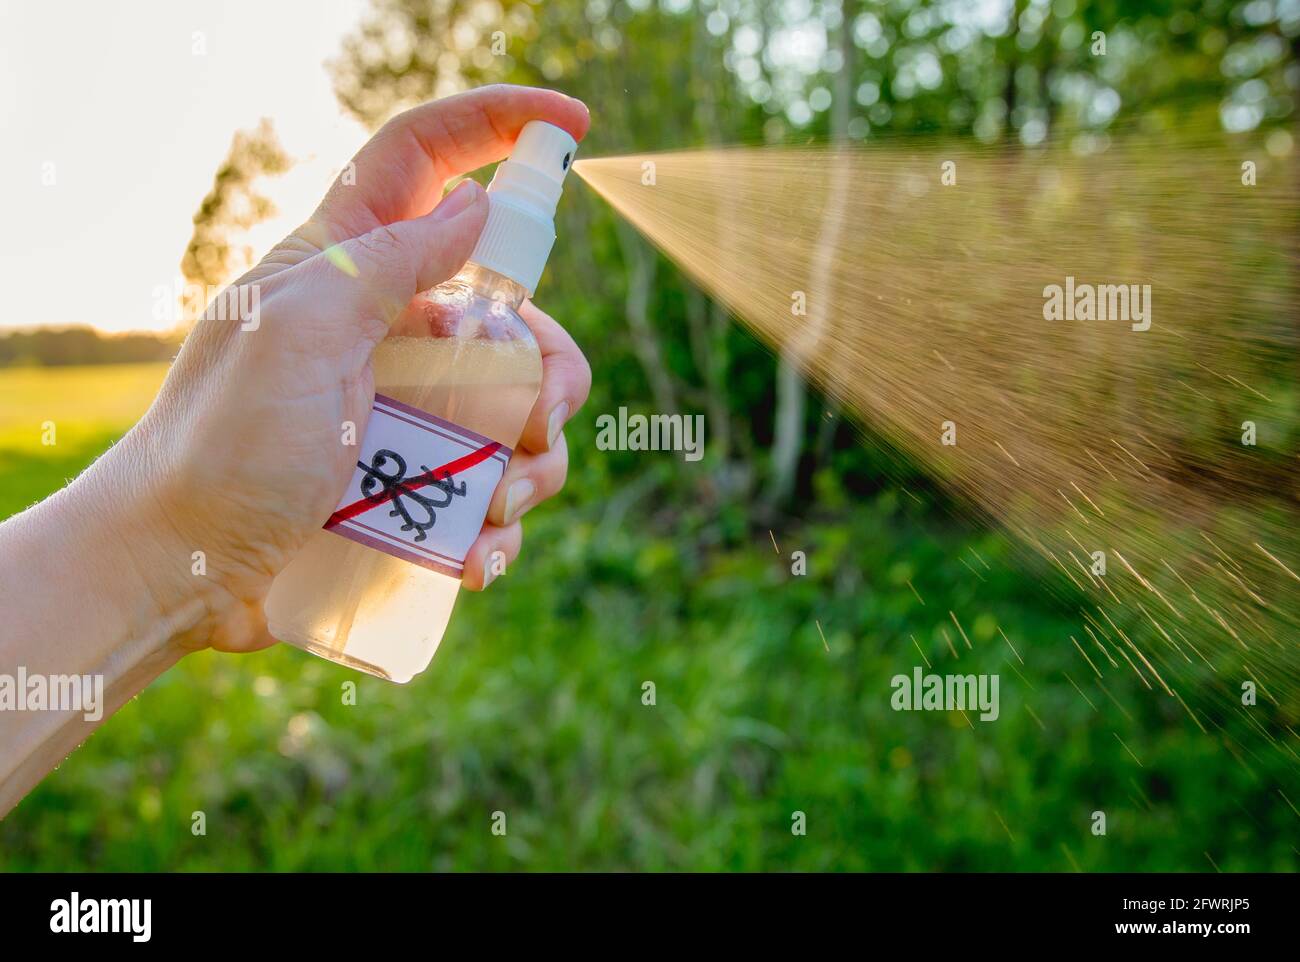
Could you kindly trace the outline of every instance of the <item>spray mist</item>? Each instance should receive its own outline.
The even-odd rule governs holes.
[[[419,296],[373,357],[376,397],[351,481],[334,515],[274,581],[264,606],[273,636],[323,657],[396,682],[406,682],[427,667],[445,631],[459,589],[466,553],[480,532],[490,500],[539,393],[543,368],[536,340],[517,312],[525,298],[533,293],[555,239],[553,216],[577,145],[569,133],[538,120],[525,125],[508,160],[500,164],[488,189],[490,213],[470,260],[454,278]]]

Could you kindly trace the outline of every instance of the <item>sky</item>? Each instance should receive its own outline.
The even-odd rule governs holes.
[[[325,66],[370,6],[366,0],[155,0],[147,4],[0,1],[0,287],[5,293],[0,329],[44,325],[90,325],[108,332],[172,329],[177,320],[158,308],[158,290],[180,282],[179,262],[191,235],[193,214],[208,191],[236,130],[254,128],[262,117],[270,118],[285,150],[296,163],[290,172],[260,186],[280,209],[276,217],[255,229],[248,238],[258,256],[308,216],[336,174],[367,138],[366,131],[339,109]]]

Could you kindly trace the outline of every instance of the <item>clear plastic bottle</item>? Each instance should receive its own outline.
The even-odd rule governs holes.
[[[542,365],[538,345],[517,311],[536,284],[555,236],[551,218],[576,145],[568,134],[548,124],[533,122],[524,127],[510,160],[500,166],[488,193],[491,204],[488,223],[469,263],[453,279],[417,297],[388,338],[376,349],[373,360],[377,393],[510,448],[514,448],[541,387]],[[410,561],[327,530],[319,531],[274,581],[264,607],[274,637],[331,660],[397,682],[406,682],[428,666],[447,626],[460,585],[460,578]]]

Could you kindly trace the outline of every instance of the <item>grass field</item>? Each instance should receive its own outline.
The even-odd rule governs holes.
[[[828,472],[819,477],[816,512],[772,532],[750,532],[740,511],[676,503],[664,484],[620,485],[594,451],[590,418],[571,426],[572,473],[565,496],[528,517],[524,556],[485,596],[464,597],[431,670],[403,688],[358,675],[286,647],[248,656],[194,655],[125,708],[0,824],[0,868],[11,870],[411,869],[603,869],[1294,870],[1297,816],[1276,797],[1292,769],[1270,753],[1247,765],[1192,727],[1179,708],[1121,678],[1098,690],[1067,640],[1076,627],[1071,598],[1001,536],[889,491],[851,497]],[[151,367],[0,371],[0,515],[20,510],[79,471],[142,411],[164,371]],[[961,712],[893,712],[888,679],[921,663],[920,649],[936,669],[1001,675],[1001,718],[988,724]],[[57,422],[58,444],[39,444],[44,420]],[[790,556],[807,551],[808,575],[791,575]],[[1107,813],[1107,835],[1091,834],[1095,810]],[[507,835],[492,834],[493,812],[506,813]],[[357,684],[356,706],[343,703],[344,682]],[[806,835],[791,833],[796,811],[806,815]],[[205,813],[206,835],[192,834],[195,812]],[[655,704],[643,704],[644,683],[654,682]],[[951,611],[969,637],[969,649],[954,630]]]
[[[167,364],[125,364],[84,367],[23,367],[0,370],[0,450],[32,451],[41,448],[44,422],[53,422],[56,427],[55,442],[82,447],[104,435],[117,435],[134,423],[150,404],[167,371]]]

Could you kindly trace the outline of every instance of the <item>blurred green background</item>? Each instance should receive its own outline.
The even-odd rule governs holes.
[[[1208,737],[1175,702],[1118,673],[1100,685],[1069,639],[1082,631],[1073,587],[808,389],[576,181],[561,204],[560,239],[537,299],[574,332],[596,371],[591,401],[567,431],[572,465],[565,494],[528,517],[524,556],[487,594],[463,597],[431,669],[404,688],[359,675],[285,647],[246,657],[194,655],[125,708],[0,824],[2,869],[1045,870],[1295,870],[1300,819],[1295,754],[1267,748],[1244,715]],[[1294,148],[1300,2],[782,2],[376,2],[367,26],[344,43],[332,68],[341,107],[373,127],[407,104],[495,80],[554,86],[587,101],[594,117],[584,156],[727,143],[865,142],[936,133],[1028,150],[1050,139],[1103,138],[1118,125],[1205,125],[1259,133],[1283,156]],[[19,511],[74,476],[140,414],[161,379],[174,344],[86,341],[85,334],[0,337],[0,517]],[[238,134],[199,210],[183,270],[192,281],[223,284],[258,177],[284,168],[272,127]],[[891,711],[889,679],[924,659],[939,671],[999,673],[1002,717]],[[706,459],[595,449],[595,417],[618,410],[707,414]],[[1285,738],[1296,719],[1261,706],[1262,725]],[[41,421],[58,420],[59,445],[40,446]],[[1093,812],[1106,812],[1107,835],[1092,835]],[[792,573],[794,551],[806,553],[807,574]],[[496,811],[507,815],[507,835],[491,833]],[[791,832],[794,812],[805,813],[806,835]],[[201,810],[207,835],[190,832]]]

